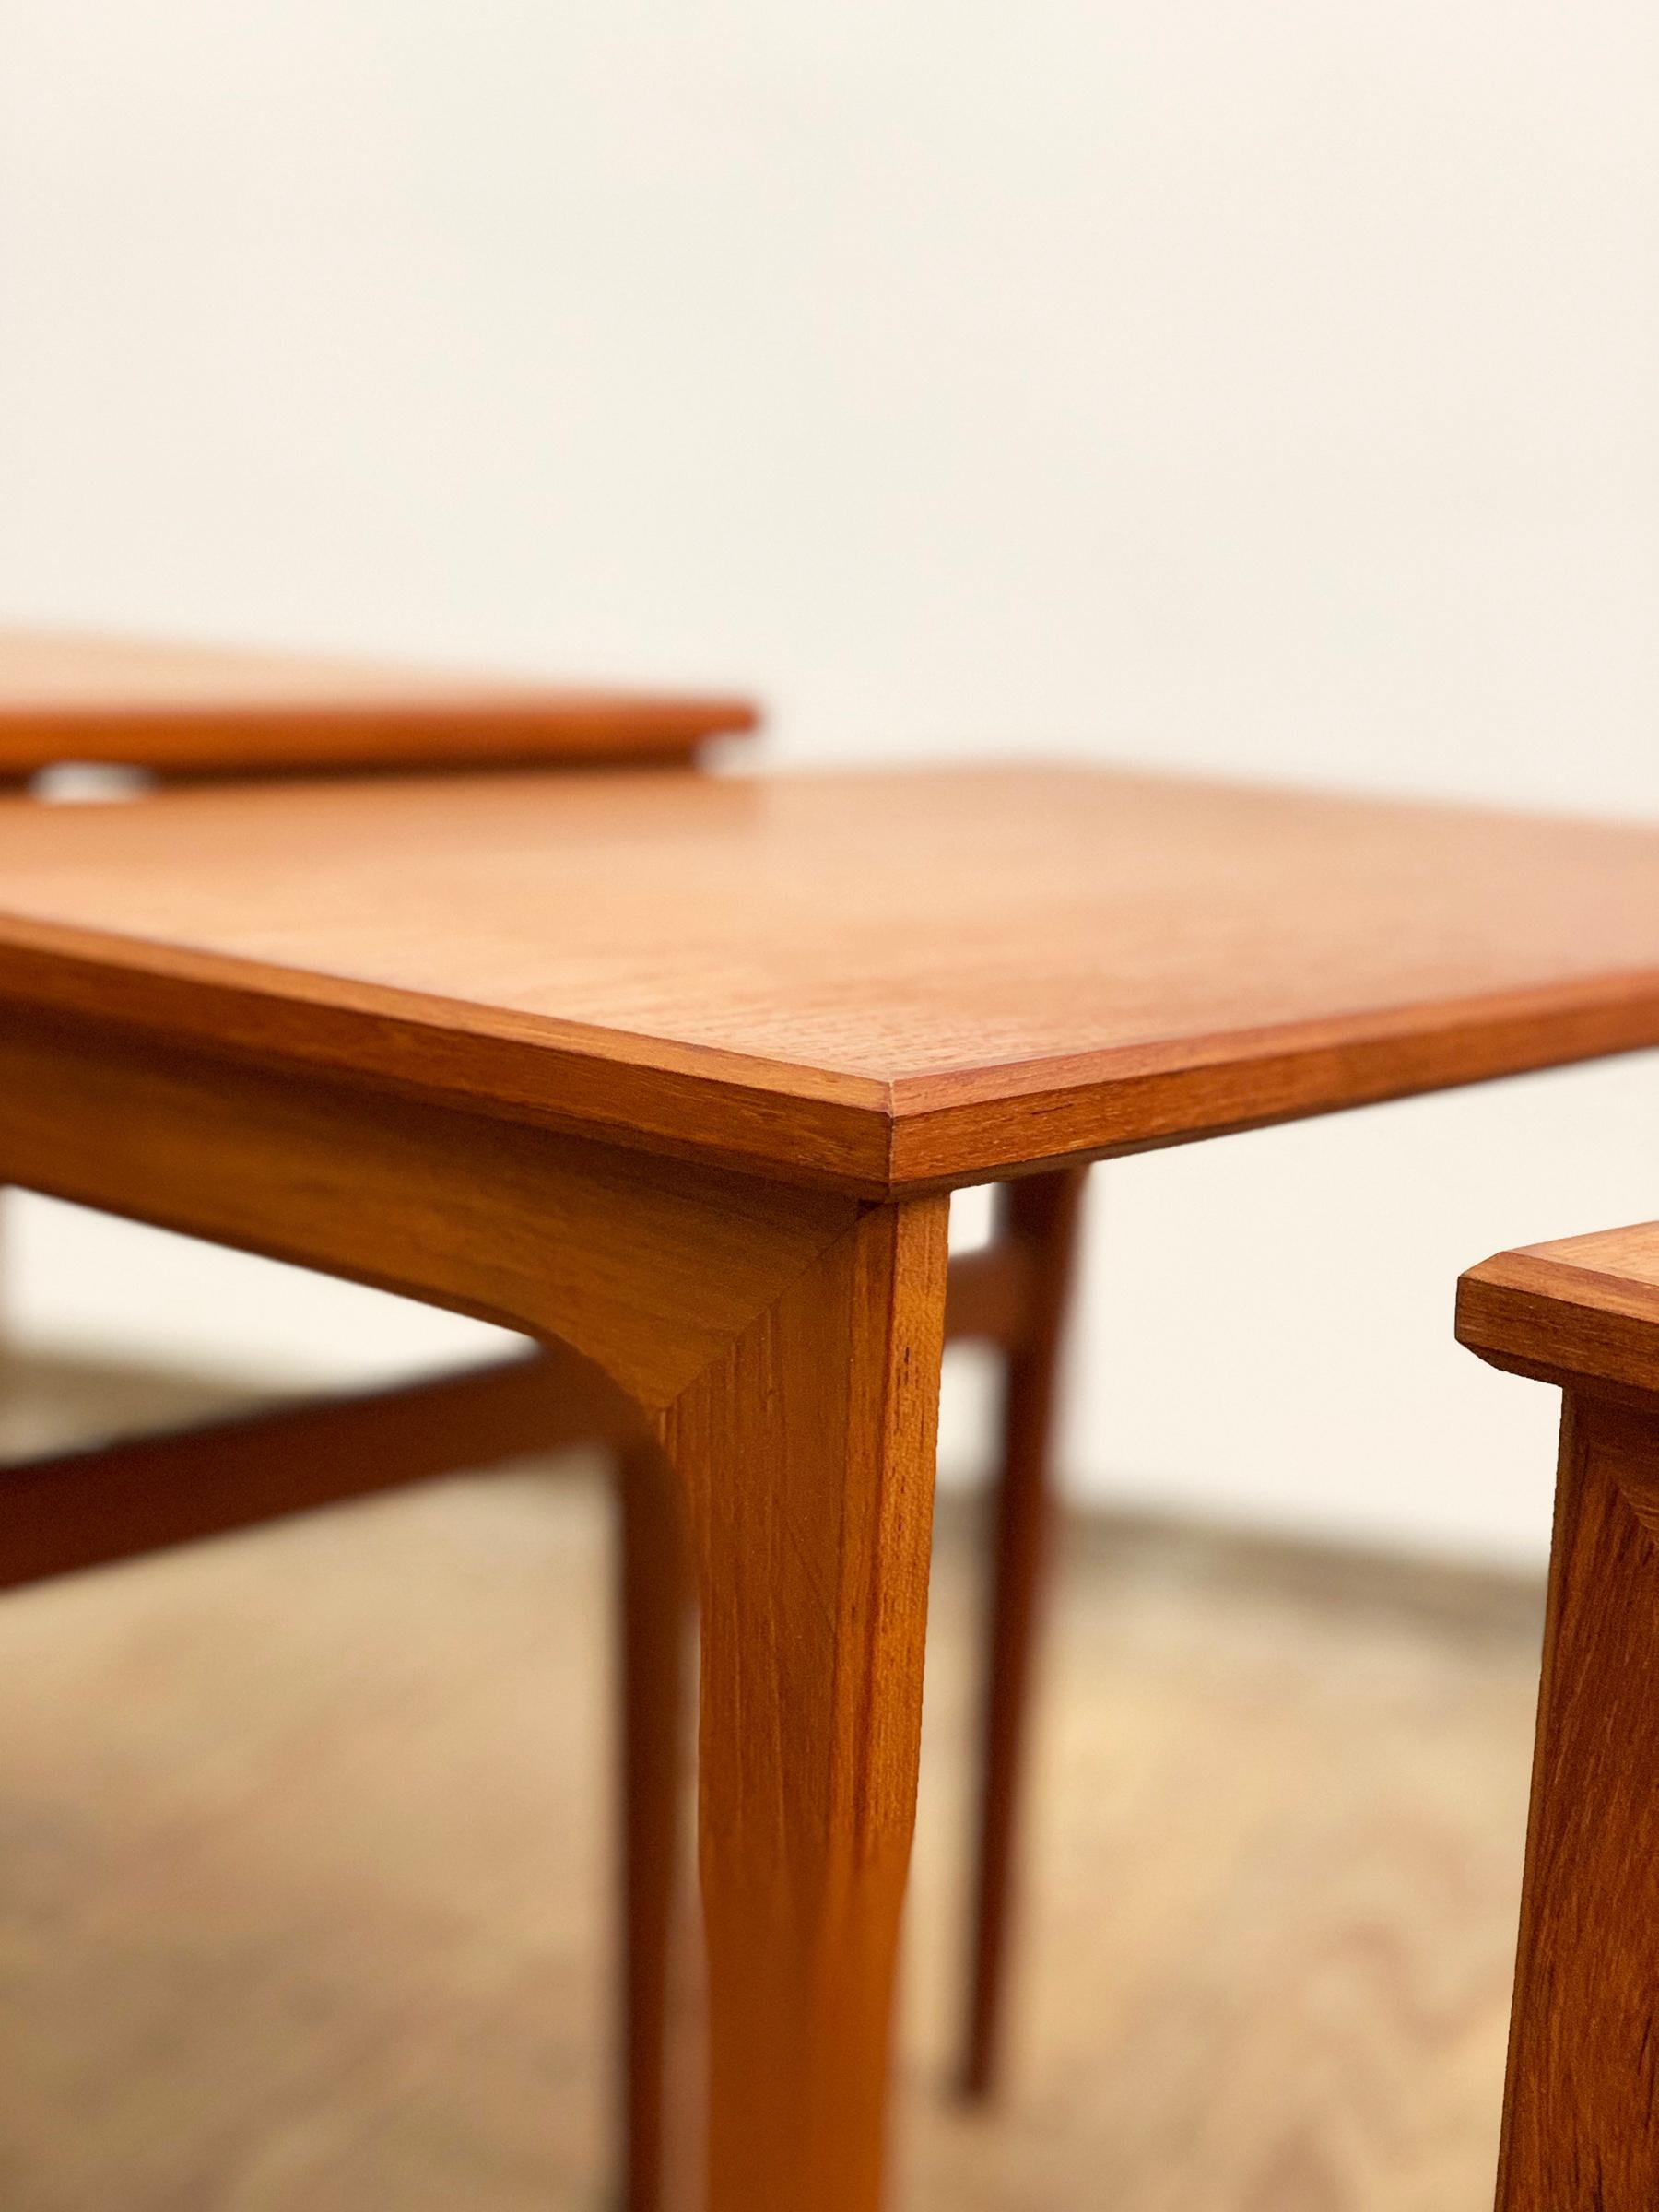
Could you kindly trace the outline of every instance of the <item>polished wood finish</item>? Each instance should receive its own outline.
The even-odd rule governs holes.
[[[874,2212],[880,2196],[894,1961],[914,1817],[947,1242],[946,1201],[936,1197],[861,1214],[663,1417],[662,1437],[685,1486],[701,1609],[700,1855],[710,1992],[709,2174],[712,2205],[735,2211]]]
[[[515,1117],[880,1198],[1281,1119],[1659,1041],[1659,830],[1070,770],[753,779],[640,775],[506,776],[163,793],[133,805],[51,810],[0,801],[0,992],[279,1064],[349,1072]]]
[[[170,776],[241,776],[260,772],[465,766],[611,758],[684,759],[712,736],[752,729],[757,711],[745,699],[554,687],[537,682],[383,666],[340,658],[242,652],[59,631],[0,629],[0,779],[29,776],[65,761],[115,764]]]
[[[1018,1333],[1009,1340],[1002,1406],[1001,1450],[994,1488],[995,1530],[991,1550],[992,1600],[984,1678],[978,1850],[962,2086],[969,2098],[983,2100],[994,2090],[1000,2059],[1017,1872],[1018,1833],[1053,1500],[1050,1466],[1059,1358],[1076,1253],[1087,1170],[1076,1170],[1011,1183],[1000,1196],[1005,1218],[994,1251],[1009,1254],[1028,1288]]]
[[[1659,2199],[1659,1225],[1650,1224],[1500,1254],[1465,1276],[1459,1287],[1458,1335],[1493,1363],[1565,1388],[1555,1528],[1498,2194],[1498,2212],[1618,2212]]]

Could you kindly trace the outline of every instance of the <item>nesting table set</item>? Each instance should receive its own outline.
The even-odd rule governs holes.
[[[354,705],[360,775],[297,773],[325,757],[274,743],[259,782],[192,781],[105,806],[0,798],[0,1179],[500,1322],[549,1347],[560,1382],[673,1480],[701,1625],[697,1815],[708,2009],[701,2160],[710,2212],[872,2212],[881,2200],[892,1982],[914,1806],[950,1191],[1659,1041],[1659,830],[1067,768],[720,777],[684,765],[698,737],[743,715],[672,708],[640,767],[526,769],[528,729],[465,765],[409,773],[408,725],[470,727],[466,691],[401,712],[383,684]],[[1644,1621],[1638,1653],[1603,1653],[1621,1726],[1658,1757],[1659,1644]],[[155,707],[153,766],[206,765],[213,686]],[[1646,1912],[1638,1964],[1647,1971],[1658,1900],[1644,1796],[1617,1895]],[[271,685],[273,727],[318,729],[340,703],[330,677]],[[1550,2108],[1583,2175],[1605,2109],[1571,2093]],[[87,1558],[127,1550],[120,1516],[166,1512],[141,1486],[87,1536]],[[43,1493],[0,1488],[0,1546],[29,1547]],[[1571,1716],[1578,1780],[1595,1792],[1615,1752]],[[1590,1451],[1633,1452],[1624,1404],[1589,1420]],[[1557,1973],[1526,2065],[1559,2070]],[[1575,2183],[1512,2206],[1635,2206]],[[41,735],[78,678],[38,677],[37,759]],[[1551,1867],[1575,1848],[1571,1819],[1546,1792]],[[1621,1528],[1616,1571],[1651,1586],[1651,1557]],[[1559,1379],[1573,1363],[1504,1336],[1498,1349]],[[1611,1905],[1572,1893],[1571,1924],[1606,1932]],[[1606,1388],[1659,1390],[1659,1355],[1634,1383],[1621,1368]]]

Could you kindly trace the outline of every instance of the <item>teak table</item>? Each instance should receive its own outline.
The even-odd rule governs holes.
[[[722,781],[662,770],[648,774],[476,777],[173,791],[135,804],[49,810],[0,801],[0,1178],[500,1320],[587,1359],[653,1421],[688,1520],[701,1616],[700,1851],[709,1979],[707,2169],[712,2212],[865,2212],[879,2201],[892,1965],[913,1816],[948,1189],[1659,1041],[1659,832],[1063,770]]]
[[[340,658],[173,643],[115,635],[0,626],[0,782],[73,761],[142,769],[170,778],[248,775],[624,759],[687,761],[711,737],[752,730],[759,719],[754,703],[743,697],[554,685],[534,679],[461,675]]]

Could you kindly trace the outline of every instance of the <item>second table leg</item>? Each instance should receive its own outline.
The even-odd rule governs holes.
[[[1059,1362],[1088,1169],[1074,1169],[1014,1182],[1000,1194],[1006,1238],[1027,1257],[1027,1287],[1019,1339],[1010,1349],[1004,1386],[1001,1465],[994,1489],[990,1629],[985,1657],[978,1837],[962,2088],[971,2100],[988,2099],[995,2085],[1001,2049],[1011,1918],[1018,1878],[1017,1848],[1053,1507],[1050,1462]]]

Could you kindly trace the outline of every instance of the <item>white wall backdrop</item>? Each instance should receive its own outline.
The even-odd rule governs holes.
[[[0,0],[0,606],[6,614],[596,674],[750,682],[771,700],[776,763],[965,753],[1077,755],[1659,815],[1659,30],[1639,0],[1053,1],[677,8],[607,0]],[[1454,1272],[1497,1245],[1659,1212],[1659,1066],[1581,1071],[1127,1163],[1101,1171],[1065,1457],[1072,1480],[1096,1491],[1492,1557],[1539,1554],[1548,1490],[1548,1394],[1486,1374],[1449,1343]],[[31,1205],[13,1227],[18,1326],[288,1374],[408,1361],[473,1340],[463,1326]],[[971,1453],[967,1387],[952,1395],[948,1456]]]

